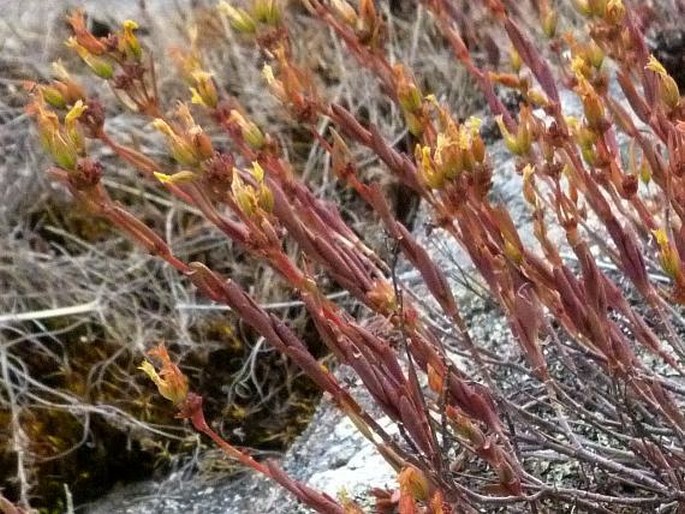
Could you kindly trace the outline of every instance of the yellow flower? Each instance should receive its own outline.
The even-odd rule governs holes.
[[[134,60],[139,61],[142,55],[142,48],[137,38],[133,32],[138,29],[138,24],[130,19],[123,22],[123,29],[119,44],[119,50],[128,57],[132,57]]]
[[[417,145],[415,151],[415,158],[418,165],[419,175],[425,184],[432,189],[440,189],[444,186],[446,177],[445,177],[444,173],[437,169],[432,156],[430,147]]]
[[[139,368],[154,382],[162,396],[177,405],[184,401],[187,397],[189,391],[188,380],[183,374],[178,366],[172,363],[168,353],[164,345],[161,344],[147,353],[151,356],[158,358],[161,362],[161,368],[158,374],[153,364],[146,360],[142,362]]]

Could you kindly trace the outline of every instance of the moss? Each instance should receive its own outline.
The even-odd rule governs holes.
[[[112,227],[102,220],[92,216],[84,206],[77,203],[68,206],[53,198],[47,201],[39,203],[29,217],[29,223],[35,234],[42,241],[58,245],[72,255],[78,255],[85,250],[84,245],[77,243],[78,240],[92,244],[105,241],[115,233]]]
[[[217,316],[196,327],[198,339],[212,342],[214,349],[203,354],[190,355],[184,362],[194,388],[205,398],[205,408],[208,419],[214,420],[227,438],[239,444],[266,450],[282,450],[300,433],[309,420],[321,394],[319,390],[285,358],[276,352],[266,351],[255,357],[251,356],[255,339],[250,333],[239,336],[234,325],[224,317]],[[313,350],[320,352],[320,348]]]
[[[90,414],[86,424],[84,416],[70,413],[66,407],[32,405],[21,408],[20,424],[28,442],[34,507],[46,513],[62,512],[64,496],[64,483],[68,485],[77,504],[92,500],[106,493],[113,485],[142,479],[163,470],[172,457],[192,450],[187,443],[168,440],[145,432],[133,433],[116,421],[97,414]],[[212,318],[191,328],[194,338],[205,343],[193,347],[183,361],[184,372],[190,376],[193,388],[207,399],[206,408],[208,419],[213,421],[227,438],[238,444],[266,450],[284,450],[308,423],[321,394],[310,381],[295,371],[290,363],[274,352],[260,355],[255,364],[255,378],[269,400],[263,401],[254,391],[228,401],[225,386],[233,383],[251,350],[251,345],[236,334],[235,321],[225,316]],[[104,335],[96,326],[83,326],[59,339],[44,342],[43,352],[29,345],[16,355],[28,367],[30,376],[40,377],[43,384],[61,393],[66,393],[86,405],[112,405],[144,423],[157,426],[178,426],[173,409],[159,397],[153,385],[137,371],[142,355],[102,338],[88,343],[93,334]],[[16,498],[18,493],[12,480],[16,477],[16,456],[11,449],[11,412],[0,409],[0,483],[8,496]],[[56,318],[47,323],[48,330],[59,331],[73,321],[68,318]]]

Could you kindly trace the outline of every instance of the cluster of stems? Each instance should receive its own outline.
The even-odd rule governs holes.
[[[496,19],[513,58],[510,72],[491,71],[473,58],[461,32],[463,13],[447,0],[423,0],[422,5],[447,45],[479,86],[522,177],[521,195],[530,207],[536,244],[526,243],[509,211],[490,194],[498,175],[475,117],[463,122],[426,90],[406,63],[391,64],[386,47],[387,21],[373,1],[304,0],[308,15],[330,31],[400,111],[412,149],[400,152],[385,134],[344,105],[331,101],[295,53],[292,15],[277,0],[254,0],[242,7],[221,2],[217,9],[239,44],[258,49],[263,59],[264,92],[276,96],[293,123],[307,129],[327,155],[338,178],[368,204],[397,250],[419,274],[438,309],[426,310],[397,278],[394,265],[383,261],[345,222],[337,204],[317,197],[286,157],[273,134],[258,126],[238,100],[223,93],[197,53],[177,51],[176,60],[190,93],[170,111],[158,92],[154,63],[137,38],[132,20],[104,39],[91,35],[80,11],[68,17],[74,33],[68,43],[95,75],[105,80],[118,99],[164,137],[171,160],[163,163],[119,141],[106,130],[105,107],[60,65],[52,82],[31,86],[30,109],[43,145],[55,163],[48,174],[68,188],[74,198],[189,279],[205,297],[228,306],[252,329],[301,368],[349,418],[398,473],[398,495],[379,498],[404,514],[476,512],[485,506],[520,505],[533,512],[550,505],[571,505],[591,511],[609,512],[614,505],[629,509],[675,508],[684,503],[685,434],[682,323],[677,306],[685,302],[685,103],[673,78],[649,52],[633,11],[620,0],[576,0],[574,4],[585,21],[585,33],[562,32],[555,7],[545,0],[534,1],[539,35],[548,42],[538,46],[521,27],[521,11],[503,0],[476,1],[469,10]],[[94,156],[93,145],[106,147],[147,181],[194,208],[251,259],[272,268],[303,303],[322,341],[339,362],[352,368],[381,411],[397,426],[400,437],[391,437],[285,323],[261,307],[240,284],[201,263],[180,260],[161,236],[109,196],[102,182],[103,166]],[[395,214],[380,185],[365,180],[356,155],[361,147],[375,154],[389,175],[423,199],[433,223],[461,246],[506,319],[525,364],[513,364],[473,338],[444,272]],[[261,463],[223,439],[204,421],[201,401],[162,347],[153,352],[163,365],[159,374],[149,362],[142,366],[180,413],[232,458],[276,480],[307,505],[321,512],[363,512],[350,498],[336,500],[288,477],[272,462]],[[324,275],[371,313],[387,322],[376,332],[326,296],[321,286]],[[532,464],[550,457],[576,469],[576,481],[554,483]],[[561,89],[574,92],[582,105],[583,117],[569,117],[561,103]],[[526,379],[525,391],[512,393],[498,378],[509,367]],[[516,90],[522,100],[517,112],[510,112],[495,91],[504,88]],[[608,273],[593,252],[597,247],[616,272]],[[210,126],[225,138],[221,150],[208,134]],[[596,487],[597,476],[609,477],[614,490]],[[298,244],[296,257],[284,251],[286,241]],[[618,83],[625,101],[611,93],[611,82]],[[629,301],[627,290],[639,296],[639,302]],[[322,119],[332,128],[319,132]],[[449,327],[447,338],[435,326]]]

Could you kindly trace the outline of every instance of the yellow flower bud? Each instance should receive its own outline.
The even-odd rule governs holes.
[[[652,175],[651,168],[647,160],[643,158],[642,162],[639,169],[641,181],[645,184],[649,184],[651,180]]]
[[[49,150],[50,150],[54,160],[58,166],[68,170],[75,170],[78,160],[78,152],[74,145],[59,134],[55,134],[55,136],[52,140]]]
[[[259,206],[263,211],[268,212],[272,212],[274,205],[274,199],[273,194],[269,188],[265,184],[261,184],[261,185],[258,191],[258,195],[257,202]]]
[[[522,66],[523,62],[519,53],[514,47],[510,47],[509,51],[509,55],[510,63],[514,72],[518,74]]]
[[[77,122],[78,119],[87,109],[82,100],[78,100],[70,110],[65,117],[65,133],[73,145],[76,151],[79,155],[83,154],[85,150],[85,139],[80,127]]]
[[[218,6],[219,12],[225,15],[229,20],[229,22],[233,29],[240,33],[253,34],[256,30],[256,22],[245,10],[233,7],[225,1],[221,1]]]
[[[245,184],[239,175],[238,170],[234,170],[233,179],[231,186],[232,193],[236,203],[243,214],[248,217],[252,217],[257,210],[258,202],[253,189]]]
[[[504,125],[503,117],[500,115],[495,118],[495,120],[498,126],[502,135],[505,145],[510,152],[516,155],[520,155],[520,150],[517,141],[516,137],[507,129],[505,123]]]
[[[266,63],[262,69],[262,75],[267,83],[272,92],[281,102],[285,103],[289,103],[289,98],[284,85],[282,81],[276,79],[273,70],[273,68]]]
[[[267,212],[271,212],[273,208],[274,202],[273,194],[266,184],[264,182],[265,172],[261,165],[256,160],[252,164],[251,174],[255,179],[259,187],[256,192],[257,205],[263,210]]]
[[[355,26],[358,22],[358,16],[354,8],[345,0],[331,0],[331,4],[333,8],[336,12],[348,25]]]
[[[678,86],[674,79],[669,74],[664,76],[661,76],[660,91],[661,98],[669,108],[674,109],[679,105],[680,99],[680,94]]]
[[[483,140],[478,133],[472,139],[471,149],[471,153],[473,157],[477,163],[481,163],[485,160],[486,150],[485,144]]]
[[[70,37],[66,43],[67,47],[74,49],[90,69],[98,76],[106,80],[111,78],[114,73],[114,69],[111,63],[103,57],[99,57],[92,53],[84,47],[80,45],[74,37]]]
[[[274,26],[280,24],[281,16],[280,8],[276,0],[255,0],[254,7],[254,14],[257,20],[267,25]]]
[[[587,2],[591,15],[599,17],[603,17],[605,15],[607,3],[607,0],[587,0]]]
[[[587,46],[585,52],[588,60],[593,67],[598,70],[600,69],[603,63],[605,55],[602,49],[592,40]]]
[[[681,265],[680,258],[676,250],[670,242],[664,229],[658,229],[653,231],[656,242],[660,250],[660,261],[663,269],[669,277],[675,279],[681,272]]]
[[[71,125],[87,110],[87,106],[83,102],[82,100],[78,100],[70,110],[65,117],[65,123],[67,126]]]
[[[256,161],[252,162],[251,174],[259,184],[263,183],[264,178],[265,176],[265,172],[261,165]]]
[[[526,99],[533,106],[545,108],[549,103],[548,98],[542,92],[537,89],[531,89],[527,91]]]
[[[75,106],[77,110],[71,109],[68,127],[62,127],[56,114],[46,109],[43,98],[39,96],[34,99],[27,109],[30,115],[35,116],[40,140],[43,146],[58,166],[67,170],[75,170],[79,155],[83,153],[85,149],[83,139],[75,123],[78,113],[82,106]]]
[[[516,155],[521,156],[528,153],[532,144],[532,136],[527,121],[522,118],[519,123],[516,135],[511,134],[505,125],[502,116],[497,116],[496,121],[503,137],[504,142],[509,151]]]
[[[457,141],[451,140],[443,133],[439,133],[437,137],[435,153],[435,166],[439,173],[449,179],[453,179],[459,175],[463,170],[464,166],[463,159],[463,151],[460,147]]]
[[[663,65],[658,60],[654,55],[650,55],[647,65],[644,68],[660,75],[667,75],[667,72]]]
[[[198,178],[197,174],[191,171],[185,170],[170,175],[159,172],[154,172],[154,176],[163,184],[180,184],[192,182]]]
[[[265,64],[262,69],[262,74],[266,81],[269,85],[276,81],[273,71],[273,69],[270,65],[266,64]]]
[[[153,127],[165,136],[172,156],[179,163],[187,166],[191,166],[197,164],[199,160],[190,144],[174,132],[174,131],[163,119],[157,119],[152,122]]]
[[[589,83],[583,80],[579,86],[579,92],[581,99],[586,120],[589,127],[600,132],[604,130],[606,123],[604,112],[604,106],[602,100]]]
[[[530,151],[532,144],[532,135],[528,123],[521,121],[519,124],[519,128],[517,134],[517,146],[519,149],[521,155],[526,155]]]
[[[625,7],[622,0],[609,0],[606,5],[604,16],[604,19],[611,24],[616,25],[622,22],[626,12]]]
[[[412,112],[404,111],[405,123],[409,132],[415,137],[419,138],[423,132],[424,128],[421,119]]]
[[[522,254],[519,247],[507,239],[505,239],[504,244],[504,255],[516,264],[520,264],[522,262],[523,258]]]
[[[403,65],[396,65],[393,70],[395,78],[397,95],[400,105],[405,112],[414,113],[418,111],[422,105],[422,94],[414,81],[410,78],[408,70]]]
[[[430,490],[430,483],[423,472],[417,468],[412,466],[406,466],[400,473],[398,477],[398,481],[400,485],[400,489],[408,493],[416,500],[422,501],[429,498]]]
[[[575,55],[571,61],[570,67],[574,74],[577,80],[581,81],[587,79],[591,77],[591,69],[587,61],[584,56],[580,55]]]
[[[680,101],[680,94],[678,86],[674,79],[671,77],[661,63],[652,55],[650,55],[648,63],[644,68],[657,74],[659,78],[659,90],[662,101],[671,109],[677,107]]]
[[[195,83],[195,87],[190,87],[191,95],[192,93],[191,103],[202,105],[209,108],[215,108],[218,103],[218,93],[211,74],[206,72],[197,70],[191,73],[191,76]]]
[[[552,9],[548,9],[542,16],[542,26],[543,32],[547,38],[552,38],[555,36],[558,22],[558,12]]]
[[[482,119],[475,116],[471,116],[464,121],[464,126],[469,133],[472,138],[478,135],[483,123]]]
[[[264,135],[256,124],[246,119],[238,110],[232,110],[230,114],[230,120],[236,123],[240,128],[242,136],[246,143],[254,150],[259,150],[263,148],[266,141]]]
[[[67,103],[65,98],[59,88],[52,85],[45,85],[40,87],[43,97],[48,104],[58,109],[62,109],[66,107]]]
[[[597,162],[597,158],[596,153],[593,146],[588,146],[586,147],[581,147],[581,154],[586,163],[592,166]]]
[[[584,126],[579,126],[576,132],[576,136],[579,146],[585,148],[589,148],[593,147],[598,138],[597,133]]]

